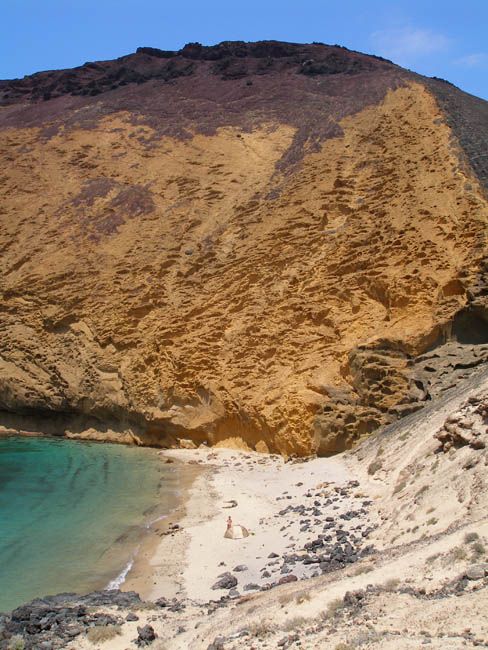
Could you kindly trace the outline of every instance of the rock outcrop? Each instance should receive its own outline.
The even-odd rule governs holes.
[[[469,445],[473,449],[478,450],[485,449],[487,440],[488,408],[488,395],[481,395],[470,398],[468,402],[464,404],[462,410],[450,415],[446,420],[441,428],[434,436],[441,444],[442,451],[447,452],[447,451]]]
[[[0,425],[13,428],[164,446],[179,445],[178,440],[248,447],[290,454],[333,453],[350,446],[373,430],[415,410],[487,359],[488,349],[486,261],[487,179],[481,148],[488,137],[488,105],[441,81],[425,79],[384,60],[337,47],[267,43],[225,43],[208,48],[192,43],[176,53],[146,47],[127,57],[0,83],[1,216]]]
[[[0,649],[4,650],[19,647],[29,650],[49,649],[54,650],[65,647],[75,639],[80,638],[90,629],[124,624],[124,618],[102,610],[108,607],[128,608],[142,606],[143,602],[135,592],[122,592],[114,590],[110,591],[93,592],[86,595],[68,593],[36,599],[15,609],[9,614],[0,614]]]

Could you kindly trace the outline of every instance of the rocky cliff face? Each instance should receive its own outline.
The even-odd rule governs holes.
[[[439,80],[428,80],[385,61],[336,47],[269,43],[225,43],[208,49],[192,43],[177,53],[141,47],[136,54],[67,71],[47,72],[0,84],[0,146],[2,201],[0,208],[1,292],[0,341],[0,423],[9,427],[172,446],[182,439],[297,454],[327,454],[344,449],[375,429],[417,409],[488,358],[487,265],[488,105]]]

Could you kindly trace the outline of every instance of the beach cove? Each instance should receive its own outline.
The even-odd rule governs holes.
[[[207,448],[147,450],[160,468],[177,468],[182,477],[186,466],[192,478],[182,487],[177,507],[150,528],[120,589],[97,591],[86,596],[60,595],[26,604],[2,619],[6,635],[27,634],[28,650],[46,647],[80,650],[123,650],[150,645],[154,650],[259,650],[272,647],[308,650],[368,646],[380,650],[415,650],[426,642],[437,650],[449,650],[486,645],[487,633],[483,599],[488,582],[488,563],[483,561],[488,534],[486,489],[481,489],[486,457],[486,447],[468,445],[446,454],[439,445],[439,432],[446,421],[464,422],[474,411],[487,409],[488,377],[484,372],[449,395],[351,450],[333,457],[289,458],[242,449]],[[250,535],[239,540],[225,537],[229,515],[235,525],[245,526]],[[482,435],[486,428],[480,417],[476,429]],[[102,636],[93,641],[92,630]]]
[[[36,597],[67,591],[83,593],[96,589],[119,587],[124,581],[140,549],[144,548],[154,527],[159,526],[179,505],[184,484],[182,467],[176,463],[163,465],[154,449],[93,442],[82,442],[46,437],[22,436],[1,436],[0,445],[0,611],[6,611]]]

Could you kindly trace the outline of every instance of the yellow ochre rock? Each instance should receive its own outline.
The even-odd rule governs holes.
[[[233,123],[207,132],[188,132],[182,137],[161,134],[126,110],[102,113],[89,126],[77,124],[76,109],[69,124],[47,135],[39,125],[9,126],[8,119],[0,131],[0,153],[2,184],[1,227],[0,406],[3,425],[75,436],[118,439],[123,442],[186,447],[204,443],[292,455],[328,454],[344,449],[379,426],[421,406],[433,382],[415,374],[418,355],[447,342],[469,345],[487,342],[471,340],[461,316],[470,283],[476,282],[486,250],[487,201],[482,187],[466,161],[434,95],[424,85],[413,81],[387,91],[382,100],[338,120],[338,134],[319,142],[304,142],[302,160],[283,169],[279,164],[297,138],[297,127],[271,113],[246,130]]]

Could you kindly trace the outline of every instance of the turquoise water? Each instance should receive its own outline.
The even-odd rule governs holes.
[[[128,567],[143,537],[149,523],[173,510],[178,500],[179,478],[175,467],[162,464],[153,450],[101,443],[80,442],[47,438],[0,437],[0,611],[6,611],[35,597],[67,591],[84,592],[107,586]]]

